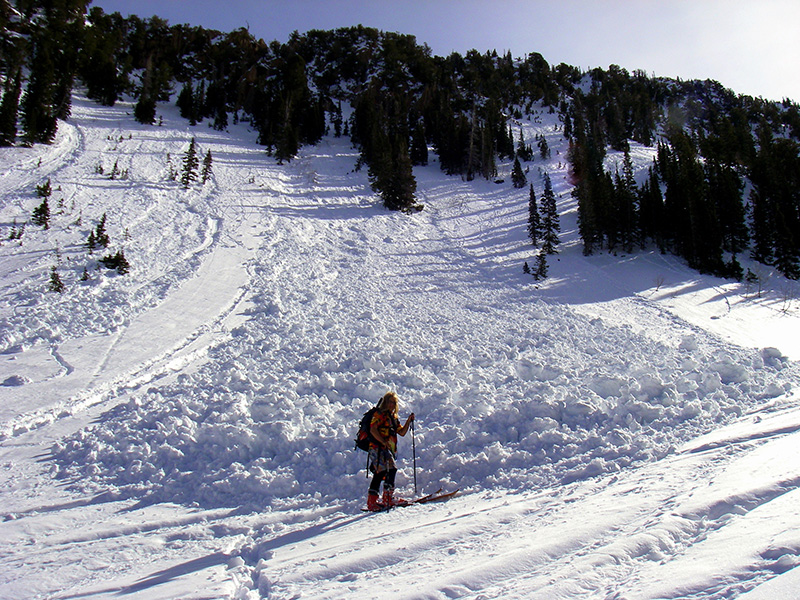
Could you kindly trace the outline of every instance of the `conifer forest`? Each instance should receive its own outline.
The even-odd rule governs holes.
[[[361,154],[355,168],[367,169],[373,189],[388,209],[411,212],[424,209],[415,196],[414,166],[428,164],[433,152],[442,170],[453,177],[497,179],[497,160],[514,160],[513,186],[527,188],[524,172],[550,151],[545,140],[523,140],[515,123],[536,118],[537,110],[557,114],[570,149],[568,157],[584,253],[631,252],[650,246],[680,256],[697,271],[737,279],[746,277],[736,257],[744,253],[794,279],[800,278],[800,111],[795,101],[776,102],[738,94],[715,81],[681,81],[612,66],[585,71],[565,64],[552,65],[533,50],[523,58],[477,50],[441,57],[411,36],[360,27],[292,34],[286,42],[258,40],[243,27],[229,33],[106,12],[84,0],[3,0],[0,5],[0,146],[47,144],[54,139],[60,119],[69,118],[72,89],[79,85],[93,101],[112,107],[122,97],[134,97],[136,120],[157,125],[156,103],[175,102],[186,119],[224,130],[233,122],[249,122],[265,151],[280,162],[291,161],[301,146],[316,144],[326,133],[349,137]],[[658,147],[649,175],[636,181],[627,161],[611,173],[603,162],[609,149],[626,152],[632,143]],[[45,207],[37,217],[45,223]]]

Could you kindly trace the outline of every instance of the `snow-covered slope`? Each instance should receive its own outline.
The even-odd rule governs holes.
[[[528,189],[445,177],[435,164],[415,170],[423,212],[412,216],[385,212],[370,192],[365,172],[352,172],[358,155],[344,139],[327,138],[285,166],[267,157],[243,124],[221,134],[203,125],[191,127],[165,106],[161,126],[135,125],[129,103],[106,109],[76,97],[75,109],[52,147],[0,150],[0,236],[4,237],[38,205],[34,187],[49,178],[53,185],[51,230],[27,226],[21,242],[4,240],[0,248],[0,515],[0,595],[4,598],[329,598],[394,596],[412,598],[575,598],[792,597],[800,555],[797,452],[800,439],[798,309],[794,287],[764,271],[762,291],[696,274],[671,257],[645,252],[630,256],[582,257],[558,118],[543,112],[514,125],[530,136],[546,134],[553,157],[531,163],[528,177],[540,195],[546,170],[559,196],[563,242],[546,281],[537,283],[521,269],[536,256],[525,236]],[[374,516],[359,512],[366,489],[363,454],[352,450],[353,427],[362,413],[388,388],[401,395],[401,417],[414,410],[418,492],[460,487],[462,494],[446,504],[417,506]],[[100,268],[83,244],[105,212],[114,251],[123,247],[133,269],[124,277]],[[192,138],[215,158],[213,180],[186,191],[172,179]],[[412,496],[411,438],[401,440],[401,486]],[[62,295],[46,290],[53,265],[68,288]],[[634,148],[638,168],[648,167],[653,149]],[[109,179],[114,162],[128,177]]]

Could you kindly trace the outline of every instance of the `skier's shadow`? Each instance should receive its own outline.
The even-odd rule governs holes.
[[[98,595],[113,594],[119,596],[133,594],[170,581],[182,576],[219,565],[224,565],[231,559],[231,555],[220,552],[188,561],[154,573],[128,586],[108,588],[65,596],[58,596],[63,600],[74,600]]]
[[[258,551],[262,554],[275,550],[282,547],[301,542],[344,527],[368,517],[370,513],[366,513],[362,515],[346,516],[338,516],[327,522],[313,525],[304,529],[294,530],[267,540],[257,546]]]
[[[189,574],[219,565],[226,565],[237,554],[229,554],[221,552],[217,552],[212,554],[194,559],[151,574],[130,585],[65,596],[61,596],[62,600],[72,600],[105,593],[113,593],[118,596],[134,594]],[[346,516],[338,516],[324,523],[319,523],[303,529],[295,530],[253,545],[252,553],[261,557],[276,549],[313,538],[356,522],[371,515],[365,513],[364,515]],[[246,552],[239,555],[249,564],[257,562],[258,557],[248,557]]]

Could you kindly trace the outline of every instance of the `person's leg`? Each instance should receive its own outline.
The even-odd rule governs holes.
[[[380,491],[381,481],[383,481],[386,475],[386,471],[382,471],[374,474],[371,482],[369,488],[369,495],[375,494],[377,496]]]
[[[395,467],[387,471],[384,480],[383,504],[389,506],[399,503],[405,502],[405,500],[395,499],[394,497],[395,481],[397,470]]]
[[[385,470],[377,471],[375,468],[378,464],[371,464],[370,468],[373,473],[373,477],[368,490],[367,507],[369,510],[374,511],[380,510],[385,507],[379,501],[379,494],[381,483],[387,474]]]

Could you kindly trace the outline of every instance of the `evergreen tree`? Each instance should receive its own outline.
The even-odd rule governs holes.
[[[210,84],[206,93],[205,113],[209,117],[213,117],[212,127],[217,131],[224,131],[228,126],[228,109],[226,93],[224,85],[220,82],[215,81]]]
[[[413,175],[411,162],[407,147],[404,147],[402,140],[396,140],[391,146],[390,154],[384,155],[382,160],[378,163],[376,171],[371,168],[371,179],[373,186],[380,194],[385,206],[390,210],[412,211],[417,205],[415,199],[416,181]],[[385,161],[391,161],[390,165]]]
[[[9,240],[21,240],[24,234],[25,225],[24,223],[17,229],[16,218],[13,223],[11,231],[9,235]]]
[[[181,177],[181,182],[184,188],[187,189],[191,186],[191,184],[197,181],[197,169],[199,165],[199,160],[197,154],[196,141],[193,136],[183,160],[183,169]]]
[[[408,110],[402,95],[389,92],[373,85],[360,98],[355,110],[354,140],[361,148],[361,161],[367,164],[371,186],[380,196],[387,209],[408,211],[415,210],[417,206],[415,197],[416,185],[409,151]]]
[[[557,253],[556,248],[560,242],[558,234],[561,231],[555,195],[554,194],[549,174],[544,173],[544,189],[541,207],[542,239],[543,243],[542,249],[545,254],[553,254]]]
[[[540,155],[542,159],[546,159],[550,157],[550,151],[548,143],[544,135],[539,136],[538,146],[540,151]]]
[[[524,188],[527,183],[527,178],[522,170],[520,162],[518,157],[515,157],[511,174],[512,183],[514,188]]]
[[[19,106],[19,102],[21,91],[21,71],[18,70],[15,76],[7,80],[5,89],[0,107],[0,146],[11,146],[15,143],[17,134],[17,121]]]
[[[138,101],[134,108],[134,116],[137,121],[143,124],[151,125],[155,122],[158,92],[158,76],[155,72],[153,56],[151,53],[147,59]]]
[[[722,164],[713,158],[706,159],[705,166],[706,177],[708,184],[708,203],[717,210],[722,237],[723,249],[734,254],[741,252],[746,248],[749,241],[749,234],[747,229],[745,208],[742,198],[743,183],[741,178],[733,167]]]
[[[55,68],[52,58],[49,44],[43,40],[38,40],[35,44],[28,84],[21,102],[22,116],[23,139],[26,144],[43,143],[47,144],[52,142],[57,132],[57,110],[53,100],[55,93]]]
[[[129,273],[130,269],[130,265],[127,259],[124,254],[124,251],[120,250],[115,256],[116,262],[116,269],[119,274],[122,275]]]
[[[49,291],[59,293],[63,293],[65,290],[65,286],[62,281],[54,265],[51,269],[50,278],[48,287]]]
[[[578,222],[580,235],[583,242],[583,253],[589,256],[601,247],[606,236],[606,216],[608,200],[614,190],[609,190],[610,182],[603,168],[603,160],[605,156],[605,147],[602,141],[602,137],[596,126],[586,122],[582,96],[579,92],[575,97],[572,109],[574,114],[572,131],[574,137],[569,144],[569,158],[571,165],[570,175],[575,187],[572,193],[578,204]]]
[[[103,257],[100,261],[106,268],[116,270],[121,275],[127,274],[130,269],[130,265],[125,256],[123,251],[119,250],[113,255],[110,254]]]
[[[191,124],[195,124],[202,121],[207,116],[206,105],[206,89],[205,80],[202,80],[196,90],[193,102],[194,109],[192,115]]]
[[[52,193],[52,184],[50,179],[49,179],[43,183],[36,186],[37,196],[43,198],[49,198]]]
[[[50,219],[50,211],[47,197],[44,197],[40,205],[35,208],[32,214],[32,221],[35,225],[43,227],[45,230],[49,229]]]
[[[540,216],[533,184],[530,184],[529,195],[528,218],[528,223],[527,232],[532,244],[537,246],[541,231],[541,220]]]
[[[297,130],[288,118],[280,125],[275,152],[275,157],[280,165],[285,161],[290,161],[297,153],[300,147],[300,144]]]
[[[622,176],[617,170],[615,180],[615,187],[614,210],[617,218],[613,219],[617,224],[616,237],[626,252],[632,252],[634,244],[640,240],[638,217],[639,213],[638,200],[638,189],[634,180],[632,163],[629,151],[626,149],[624,155]]]
[[[124,24],[120,15],[107,15],[98,7],[93,7],[89,12],[79,59],[79,73],[87,88],[87,96],[107,106],[113,106],[119,98],[125,83],[126,76],[121,72],[120,59],[128,49],[122,46],[126,41],[123,31]]]
[[[101,246],[107,248],[110,243],[110,239],[106,231],[106,219],[107,221],[106,213],[104,213],[101,218],[93,233],[94,233],[93,239],[96,246]],[[90,233],[90,239],[92,237]]]
[[[800,225],[800,149],[796,141],[783,138],[775,138],[763,123],[759,130],[759,146],[750,173],[750,178],[753,185],[750,195],[753,229],[753,257],[761,262],[775,265],[782,274],[793,279],[800,277]]]
[[[639,217],[641,241],[642,246],[648,238],[656,243],[661,252],[667,252],[664,242],[663,227],[664,202],[659,180],[655,170],[650,167],[648,178],[639,190]]]
[[[203,185],[208,181],[212,174],[212,164],[213,160],[210,148],[207,152],[203,161],[203,165],[201,175],[201,181]]]
[[[532,148],[528,145],[525,144],[522,128],[520,128],[520,137],[519,142],[517,148],[516,156],[521,160],[525,162],[529,162],[533,159],[533,155]]]
[[[176,105],[179,109],[180,116],[190,121],[192,124],[196,124],[196,116],[194,96],[191,80],[183,86],[177,98]]]
[[[536,265],[534,271],[534,276],[537,280],[541,280],[546,279],[548,275],[548,271],[547,256],[548,252],[543,247],[539,252],[537,256]]]
[[[675,252],[686,259],[690,267],[707,273],[718,274],[724,272],[724,264],[722,256],[722,233],[716,208],[708,200],[708,185],[704,168],[692,139],[684,131],[673,128],[669,135],[670,149],[660,148],[658,162],[666,184],[665,203],[665,225],[668,239],[672,242]]]
[[[337,139],[342,136],[342,131],[343,117],[341,105],[341,99],[338,103],[333,110],[332,122],[334,126],[334,135]],[[427,146],[426,148],[426,159],[427,157]]]
[[[422,123],[418,123],[414,130],[410,152],[410,156],[413,166],[426,166],[428,163],[428,148],[424,130],[424,126]]]
[[[134,118],[140,123],[150,125],[155,124],[156,110],[157,104],[155,99],[143,93],[140,97],[134,108]]]

